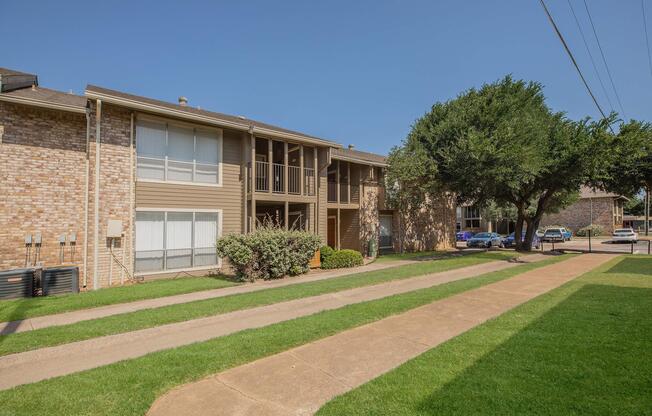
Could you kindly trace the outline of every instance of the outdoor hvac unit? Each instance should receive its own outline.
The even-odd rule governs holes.
[[[33,293],[34,273],[34,269],[17,269],[13,270],[5,271],[0,272],[0,299],[5,299],[27,297],[32,297]]]
[[[79,271],[78,267],[57,267],[55,268],[47,268],[43,270],[41,279],[42,295],[44,296],[69,293],[79,293]]]

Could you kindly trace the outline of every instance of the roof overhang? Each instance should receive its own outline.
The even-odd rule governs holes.
[[[55,103],[50,101],[41,100],[24,97],[15,96],[4,93],[5,94],[0,94],[0,101],[2,101],[20,104],[64,111],[82,114],[86,112],[86,107],[77,106],[59,103]]]
[[[276,138],[290,140],[322,146],[341,148],[340,144],[331,141],[318,139],[302,135],[265,128],[247,123],[243,120],[241,124],[215,116],[211,116],[193,113],[179,109],[175,109],[151,103],[146,103],[141,101],[86,89],[85,96],[90,99],[99,99],[106,103],[112,104],[154,114],[182,119],[206,124],[248,132],[257,135],[261,135]]]
[[[340,155],[333,154],[332,159],[345,161],[348,162],[366,165],[381,167],[386,167],[389,165],[386,163],[376,162],[358,158],[351,157]]]

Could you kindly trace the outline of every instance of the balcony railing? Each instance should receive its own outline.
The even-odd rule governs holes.
[[[269,171],[267,162],[257,161],[255,163],[255,190],[258,191],[269,192],[269,186],[268,173]]]
[[[301,171],[300,167],[296,166],[288,166],[288,175],[289,179],[288,184],[288,193],[293,194],[300,194],[300,175]]]
[[[298,166],[293,166],[276,163],[272,163],[272,178],[271,189],[273,193],[282,194],[286,192],[286,186],[288,194],[297,195],[316,196],[316,177],[314,168],[304,168],[303,189],[301,187],[301,168]],[[256,161],[253,175],[253,179],[251,183],[255,192],[270,192],[269,169],[269,162]],[[248,166],[247,173],[250,178],[252,177],[251,169]],[[287,169],[287,179],[286,176],[286,167]],[[247,190],[250,192],[251,188]]]
[[[285,176],[284,178],[285,173],[284,171],[285,165],[281,164],[273,163],[273,192],[278,193],[284,193],[285,187],[284,189]]]

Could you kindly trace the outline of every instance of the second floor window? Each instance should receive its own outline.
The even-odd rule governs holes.
[[[217,185],[221,184],[220,167],[222,156],[222,143],[220,131],[188,127],[169,123],[144,120],[139,120],[136,127],[137,175],[138,179],[209,184]]]

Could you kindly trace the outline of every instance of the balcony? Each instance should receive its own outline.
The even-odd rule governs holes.
[[[335,160],[328,170],[328,185],[327,200],[329,203],[350,204],[359,204],[360,200],[360,167],[350,164],[346,162]]]
[[[303,168],[303,190],[302,187],[302,180],[301,167],[275,163],[272,164],[272,178],[271,183],[269,178],[270,168],[269,162],[257,161],[255,163],[254,179],[250,186],[249,193],[251,190],[251,185],[253,185],[255,192],[269,193],[271,188],[273,194],[288,194],[298,196],[316,196],[316,181],[315,170],[312,168]],[[251,169],[248,167],[248,174],[251,178]],[[287,182],[286,179],[286,171],[287,173]]]

